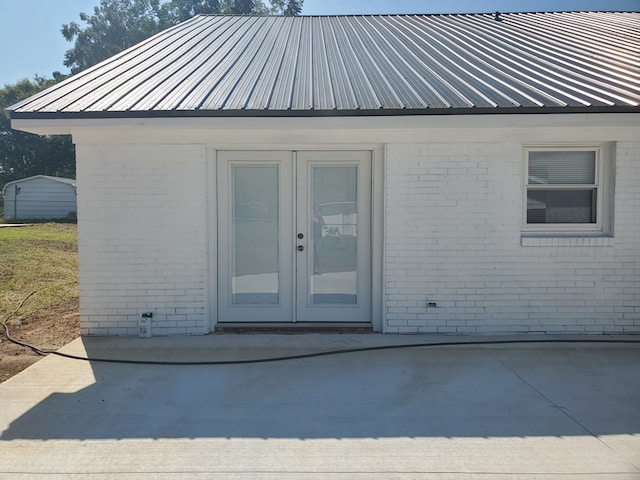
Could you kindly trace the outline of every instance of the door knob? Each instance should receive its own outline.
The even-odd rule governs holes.
[[[297,245],[297,250],[300,252],[304,251],[304,246],[300,245],[298,247]]]

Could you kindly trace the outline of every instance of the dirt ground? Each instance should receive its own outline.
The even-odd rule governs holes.
[[[69,303],[48,308],[46,313],[38,312],[24,316],[16,315],[7,322],[12,337],[45,349],[58,349],[79,336],[79,306],[77,299]],[[28,349],[8,341],[3,330],[0,326],[0,383],[5,381],[31,365],[43,357]]]

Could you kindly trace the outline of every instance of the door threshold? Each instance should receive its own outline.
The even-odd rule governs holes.
[[[374,333],[372,323],[304,323],[300,322],[296,323],[241,323],[218,323],[213,334],[221,333],[248,334],[302,334],[311,333],[356,334],[361,333],[363,334]]]

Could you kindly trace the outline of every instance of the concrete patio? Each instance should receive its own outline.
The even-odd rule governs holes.
[[[444,346],[371,351],[272,363],[217,366],[171,366],[92,363],[49,356],[0,386],[0,478],[143,479],[425,479],[640,479],[640,344],[579,343]],[[314,334],[310,335],[218,335],[172,338],[80,338],[62,350],[67,353],[120,359],[194,361],[268,357],[345,348],[455,340],[449,337]]]

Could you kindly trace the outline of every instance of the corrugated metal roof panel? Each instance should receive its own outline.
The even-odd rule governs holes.
[[[640,12],[627,12],[502,13],[497,21],[494,14],[330,16],[306,17],[222,16],[199,16],[167,30],[39,94],[9,108],[12,118],[130,116],[182,116],[411,114],[492,112],[637,111],[640,105]]]

